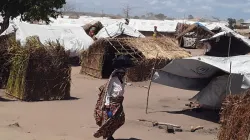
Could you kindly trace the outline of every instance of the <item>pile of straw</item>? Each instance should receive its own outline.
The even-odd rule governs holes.
[[[250,131],[250,89],[242,94],[232,95],[228,96],[223,104],[221,115],[221,126],[220,131],[218,137],[219,140],[248,140],[249,135]]]
[[[10,50],[9,44],[11,44],[11,43],[15,38],[15,34],[7,34],[9,35],[4,35],[0,36],[0,88],[5,88],[5,86],[6,86],[9,75],[10,69],[10,65],[9,61],[11,57],[9,52]]]
[[[69,55],[65,52],[64,48],[57,42],[50,42],[46,45],[42,45],[37,37],[30,37],[27,41],[26,45],[21,47],[16,43],[11,44],[13,49],[12,51],[11,66],[10,75],[8,81],[6,90],[7,94],[18,99],[26,101],[52,100],[57,100],[66,99],[70,98],[70,93],[71,69],[69,63]]]

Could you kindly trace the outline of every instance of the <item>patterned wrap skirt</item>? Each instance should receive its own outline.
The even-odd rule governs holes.
[[[96,123],[100,128],[95,132],[94,137],[97,138],[103,137],[103,139],[105,139],[111,137],[115,132],[118,129],[125,123],[125,115],[122,104],[124,99],[124,97],[111,98],[110,101],[110,109],[113,115],[111,118],[108,118],[105,108],[103,106],[103,99],[105,95],[105,85],[99,88],[100,91],[96,106],[95,107],[94,116]]]

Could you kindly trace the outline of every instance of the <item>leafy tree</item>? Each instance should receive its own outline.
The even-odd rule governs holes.
[[[234,27],[236,24],[236,19],[230,18],[228,18],[228,20],[229,28],[234,29]]]
[[[161,14],[157,14],[154,16],[158,19],[162,20],[166,18],[166,16],[164,14],[160,13]]]
[[[138,16],[134,16],[134,19],[140,19],[140,17]]]
[[[0,0],[0,16],[2,16],[3,20],[0,24],[1,29],[0,30],[0,34],[4,32],[9,26],[10,19],[13,19],[19,16],[21,17],[21,20],[30,22],[42,20],[46,22],[48,24],[50,21],[49,17],[55,18],[59,15],[60,15],[59,9],[61,9],[66,2],[65,0]]]
[[[60,9],[62,13],[70,12],[74,12],[76,10],[75,6],[71,3],[67,2],[68,3],[64,4],[62,8]]]
[[[243,23],[244,23],[244,19],[239,19],[238,22]]]
[[[193,15],[188,15],[188,19],[194,19]]]
[[[147,13],[147,18],[151,18],[154,17],[154,13],[150,12],[151,13]]]
[[[141,18],[144,19],[147,17],[144,15],[142,15]]]

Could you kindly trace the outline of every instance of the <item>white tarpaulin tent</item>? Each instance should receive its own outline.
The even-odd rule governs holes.
[[[220,57],[200,56],[182,59],[174,60],[163,68],[156,71],[153,78],[153,82],[177,88],[191,90],[202,90],[200,94],[192,99],[201,99],[200,95],[204,97],[202,100],[202,104],[206,104],[213,107],[215,107],[219,104],[214,102],[219,101],[221,96],[216,96],[224,93],[220,93],[222,90],[217,87],[225,86],[225,83],[228,83],[223,77],[216,80],[216,77],[221,76],[224,72],[224,75],[230,73],[230,62],[231,64],[231,75],[230,80],[231,85],[230,90],[232,94],[237,94],[249,88],[250,88],[250,68],[249,70],[250,62],[250,55],[241,55],[243,56],[225,57]],[[205,96],[211,96],[212,100],[217,100],[212,103],[209,99],[204,100]],[[224,83],[224,85],[218,85],[218,83]],[[216,91],[215,93],[207,92],[209,91]]]
[[[100,21],[104,27],[115,23],[121,22],[125,23],[125,20],[123,19],[112,19],[104,17],[91,17],[83,16],[85,17],[81,17],[78,19],[61,18],[59,18],[55,19],[51,18],[52,22],[51,21],[50,25],[59,26],[75,26],[80,27],[90,23],[94,23]]]
[[[70,51],[70,56],[78,56],[80,52],[81,51],[87,49],[94,42],[92,38],[87,35],[83,29],[84,28],[79,27],[59,26],[40,25],[24,23],[25,22],[21,22],[17,23],[16,21],[17,30],[16,35],[16,39],[20,41],[23,46],[26,42],[26,38],[32,36],[38,36],[41,42],[41,43],[45,44],[48,41],[54,41],[59,40],[60,43],[64,46],[66,51]]]
[[[224,31],[217,34],[216,34],[210,38],[208,39],[202,39],[201,42],[205,42],[210,40],[218,38],[222,36],[232,36],[242,41],[247,45],[250,47],[250,40],[246,37],[239,34],[238,34],[229,28],[226,27],[222,29],[224,30]]]
[[[102,28],[95,37],[98,39],[101,38],[112,38],[122,35],[126,35],[132,37],[146,37],[137,30],[121,22],[117,23],[115,23],[106,27]]]
[[[153,33],[154,29],[154,26],[157,26],[157,30],[160,32],[167,32],[171,33],[176,31],[176,27],[178,22],[174,21],[166,20],[167,21],[159,20],[148,20],[134,19],[130,19],[129,23],[129,27],[130,26],[138,30],[139,31],[152,31]]]

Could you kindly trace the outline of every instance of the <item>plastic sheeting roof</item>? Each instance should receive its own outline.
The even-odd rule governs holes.
[[[63,26],[83,26],[89,23],[94,22],[100,21],[103,25],[103,26],[107,26],[112,24],[114,23],[121,22],[125,23],[125,20],[123,19],[112,19],[104,17],[103,18],[101,17],[81,17],[78,19],[74,19],[64,18],[50,19],[52,20],[52,24],[51,22],[50,25]]]
[[[41,43],[45,44],[48,41],[54,41],[59,40],[59,41],[65,48],[65,50],[70,51],[70,55],[73,56],[78,56],[81,50],[87,49],[90,45],[94,42],[93,39],[86,34],[82,27],[70,27],[56,26],[42,25],[30,24],[21,22],[17,23],[16,21],[17,30],[16,35],[16,39],[21,41],[22,46],[26,43],[26,38],[32,36],[38,36],[41,42]]]
[[[226,57],[221,57],[201,56],[193,57],[182,59],[178,59],[174,60],[163,68],[157,71],[154,75],[153,82],[173,87],[191,90],[196,90],[200,87],[205,87],[214,75],[220,71],[224,71],[226,73],[231,73],[236,76],[241,76],[241,81],[240,86],[242,89],[246,89],[250,88],[250,71],[249,67],[250,63],[250,55],[240,55],[242,56]],[[238,83],[233,83],[234,81],[232,80],[232,85]],[[232,66],[230,71],[230,62]]]
[[[225,36],[229,34],[234,36],[236,38],[243,41],[244,43],[250,47],[250,40],[246,37],[236,33],[236,32],[229,28],[225,26],[221,26],[221,27],[223,31],[224,32],[221,32],[217,34],[216,34],[210,38],[208,39],[203,39],[200,41],[205,42],[209,40],[217,38],[221,36]]]
[[[109,38],[109,37],[113,38],[123,34],[133,37],[146,37],[137,30],[121,22],[118,23],[115,23],[106,27],[102,28],[95,37],[98,39],[101,38]]]
[[[226,24],[224,23],[209,23],[205,25],[209,30],[213,30],[219,27],[223,29],[222,30],[226,27]]]

